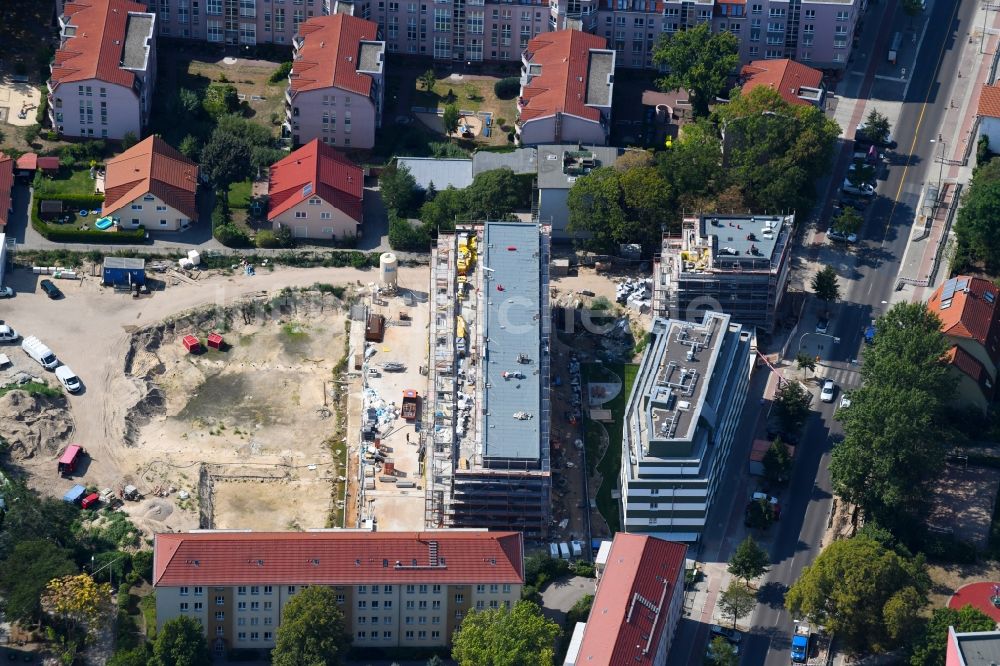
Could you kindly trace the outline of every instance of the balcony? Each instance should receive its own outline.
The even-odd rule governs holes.
[[[292,40],[293,48],[296,52],[302,48],[304,44],[304,38],[300,35],[295,35]]]
[[[50,79],[46,81],[47,90],[50,95],[55,92],[55,87],[51,79]]]
[[[291,87],[285,89],[285,100],[286,106],[290,106],[292,103]]]

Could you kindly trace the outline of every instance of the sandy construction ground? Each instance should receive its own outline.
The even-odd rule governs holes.
[[[101,288],[95,278],[59,282],[66,298],[50,302],[36,285],[40,277],[22,269],[8,274],[6,282],[18,292],[15,298],[0,302],[0,317],[24,335],[38,335],[84,381],[84,392],[67,398],[70,433],[62,433],[60,446],[43,448],[22,463],[32,485],[46,494],[60,497],[74,481],[108,488],[127,480],[166,485],[192,494],[184,501],[176,495],[125,505],[131,514],[152,529],[184,529],[197,526],[199,469],[207,463],[215,480],[215,525],[222,527],[276,528],[322,526],[332,501],[329,483],[335,474],[323,436],[333,429],[333,416],[322,412],[324,384],[343,352],[344,310],[299,309],[298,305],[246,324],[237,316],[226,334],[231,350],[195,356],[184,354],[177,337],[185,331],[203,333],[221,322],[181,316],[193,310],[237,305],[253,297],[267,302],[283,287],[307,287],[317,282],[338,285],[366,284],[375,279],[375,271],[345,268],[279,269],[246,275],[205,275],[195,284],[180,284],[138,299]],[[55,458],[65,442],[84,444],[91,456],[81,478],[66,481],[55,474]],[[412,284],[427,284],[428,268],[401,268],[400,280]],[[2,348],[21,367],[26,357],[16,345]],[[51,374],[34,365],[30,371],[55,384]],[[148,336],[130,352],[135,335]],[[149,330],[161,328],[160,341]]]

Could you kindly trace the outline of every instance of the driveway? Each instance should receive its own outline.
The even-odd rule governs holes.
[[[542,611],[545,616],[562,626],[567,613],[577,601],[586,595],[595,593],[595,583],[594,579],[577,576],[558,579],[549,583],[542,593]]]

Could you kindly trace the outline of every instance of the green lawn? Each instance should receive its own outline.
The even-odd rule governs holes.
[[[77,169],[68,169],[63,166],[54,178],[43,175],[35,191],[35,197],[53,198],[62,195],[95,195],[95,180],[90,178],[89,168]]]
[[[598,509],[613,533],[620,531],[619,501],[611,496],[616,489],[621,469],[621,452],[624,414],[627,401],[639,368],[638,364],[584,364],[582,370],[585,378],[599,379],[605,371],[611,371],[623,380],[623,388],[620,394],[604,406],[612,412],[613,423],[601,424],[587,420],[587,442],[588,466],[590,465],[591,447],[596,447],[600,441],[599,435],[590,435],[594,429],[598,432],[602,425],[608,431],[609,444],[604,456],[596,466],[602,477],[602,482],[597,492],[596,501]]]
[[[250,208],[252,188],[252,183],[249,179],[244,181],[233,183],[229,189],[229,203],[231,208],[236,209],[245,209]]]

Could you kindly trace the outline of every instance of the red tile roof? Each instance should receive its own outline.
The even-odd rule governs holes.
[[[196,193],[199,167],[158,137],[151,136],[107,162],[105,180],[105,199],[102,213],[109,215],[148,193],[155,195],[168,205],[180,211],[192,219],[197,219]]]
[[[980,91],[977,114],[981,116],[1000,118],[1000,84],[990,85],[983,84]]]
[[[16,166],[17,170],[24,170],[35,171],[38,166],[38,154],[31,152],[24,154],[17,159]]]
[[[270,167],[269,200],[268,220],[272,220],[312,196],[318,196],[360,223],[362,217],[363,171],[334,149],[315,139]]]
[[[0,230],[7,225],[9,213],[8,212],[11,206],[11,192],[14,182],[14,172],[15,160],[0,151]]]
[[[597,122],[601,119],[599,110],[586,104],[589,60],[591,49],[607,49],[607,41],[602,37],[574,30],[563,30],[540,34],[529,41],[525,53],[526,61],[533,65],[541,65],[541,73],[533,78],[521,94],[521,106],[520,119],[524,121],[551,116],[557,113],[565,113]]]
[[[955,345],[950,348],[945,356],[946,361],[955,368],[968,376],[979,385],[988,403],[992,400],[994,388],[991,383],[989,373],[980,361],[959,346]]]
[[[358,71],[360,42],[377,40],[378,25],[372,22],[344,14],[335,14],[331,16],[314,17],[299,26],[299,34],[305,39],[298,58],[294,61],[290,79],[291,93],[325,88],[332,86],[367,96],[371,93],[372,76]]]
[[[154,586],[192,585],[293,584],[441,583],[445,584],[498,583],[523,584],[523,540],[520,533],[470,530],[441,530],[424,532],[372,532],[350,531],[298,532],[200,532],[156,534],[154,544]]]
[[[55,84],[95,79],[131,88],[136,77],[132,71],[123,69],[120,65],[126,34],[129,12],[147,13],[147,6],[128,0],[78,0],[66,3],[63,14],[71,26],[75,26],[75,35],[70,37],[56,52],[51,77]]]
[[[663,540],[652,536],[618,533],[615,537],[592,607],[576,662],[590,666],[632,666],[651,663],[661,633],[664,629],[668,607],[674,594],[683,594],[683,572],[687,547],[683,544]],[[649,652],[643,652],[648,644]]]
[[[60,167],[60,158],[57,156],[44,156],[38,157],[37,164],[38,168],[44,171],[50,170],[57,171]]]
[[[942,332],[947,336],[974,340],[984,346],[988,355],[995,364],[1000,364],[1000,314],[997,307],[997,301],[1000,296],[1000,290],[989,280],[967,276],[957,276],[948,280],[935,291],[928,301],[928,307],[938,315],[942,322]],[[945,297],[948,293],[952,293],[951,299]]]
[[[741,75],[743,80],[742,91],[746,93],[759,86],[766,86],[776,90],[789,103],[797,105],[808,105],[809,102],[800,98],[799,93],[801,87],[820,88],[822,81],[822,72],[790,59],[754,60],[742,68]]]

